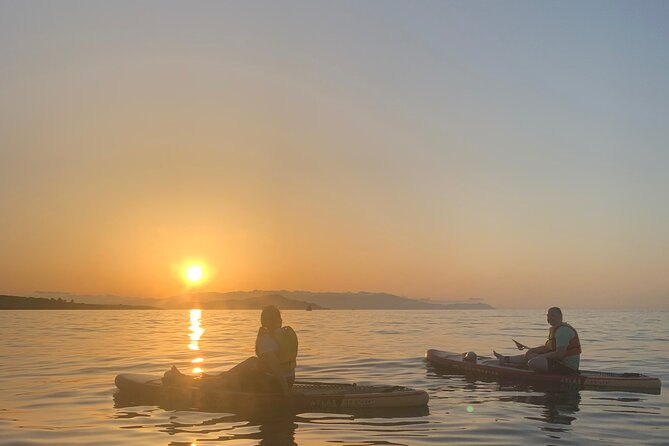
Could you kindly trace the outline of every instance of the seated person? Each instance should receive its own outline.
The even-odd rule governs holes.
[[[285,395],[289,394],[295,379],[295,371],[298,346],[297,336],[291,327],[282,325],[281,313],[276,306],[268,306],[262,309],[261,318],[261,326],[258,332],[255,345],[256,355],[247,359],[226,372],[216,375],[206,375],[202,377],[203,385],[210,386],[223,386],[232,390],[263,393],[281,393]],[[164,375],[163,383],[182,383],[184,378],[189,379],[174,367]]]
[[[506,356],[500,354],[493,350],[493,354],[498,358],[501,364],[525,364],[531,369],[538,372],[577,373],[580,363],[581,346],[576,330],[570,325],[564,322],[561,309],[557,307],[551,307],[547,312],[547,320],[550,325],[548,339],[544,345],[528,349],[524,355]]]
[[[257,334],[255,346],[256,356],[248,359],[229,371],[233,372],[238,366],[242,369],[238,375],[241,388],[247,391],[289,393],[295,380],[295,373],[298,344],[297,336],[290,326],[282,326],[282,319],[279,309],[274,306],[267,306],[261,311],[261,326]]]

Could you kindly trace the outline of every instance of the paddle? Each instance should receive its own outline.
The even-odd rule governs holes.
[[[527,349],[529,350],[531,348],[525,345],[520,343],[514,339],[511,340],[515,343],[515,344],[518,350],[523,350]]]

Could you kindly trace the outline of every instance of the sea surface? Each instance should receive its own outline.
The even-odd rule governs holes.
[[[441,373],[424,362],[424,352],[429,348],[490,355],[492,348],[511,354],[515,352],[511,337],[530,345],[542,344],[547,332],[544,310],[373,311],[365,310],[283,311],[284,324],[291,325],[299,335],[298,378],[307,380],[402,385],[426,390],[431,398],[427,410],[387,414],[357,414],[307,413],[251,420],[234,414],[170,409],[154,406],[121,407],[114,401],[114,375],[127,372],[161,374],[173,364],[185,372],[219,372],[252,355],[259,319],[259,311],[194,310],[159,310],[0,311],[0,444],[7,445],[274,445],[435,445],[440,444],[529,445],[669,445],[669,312],[565,311],[565,320],[577,328],[584,347],[581,369],[639,372],[660,377],[663,383],[661,395],[625,392],[573,391],[559,392],[503,385]]]

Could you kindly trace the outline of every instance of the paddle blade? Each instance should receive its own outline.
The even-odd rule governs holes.
[[[518,350],[521,350],[528,349],[528,347],[520,343],[514,339],[511,340],[515,343],[515,344]]]

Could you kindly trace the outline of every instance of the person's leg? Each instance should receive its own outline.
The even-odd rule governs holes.
[[[188,375],[182,373],[173,365],[170,370],[164,373],[162,380],[163,384],[168,385],[182,385],[188,383],[192,381],[192,377]]]
[[[224,373],[238,374],[250,369],[256,369],[259,361],[257,357],[253,356],[248,358],[230,369]]]
[[[258,359],[255,357],[250,357],[226,371],[215,375],[204,374],[202,377],[202,384],[208,388],[223,388],[234,391],[242,391],[242,386],[241,382],[243,376],[248,375],[256,368]]]
[[[549,365],[548,360],[544,357],[535,355],[533,358],[528,360],[528,366],[531,370],[539,372],[547,372],[549,369]]]
[[[563,374],[567,375],[570,374],[578,374],[578,370],[573,369],[565,365],[562,361],[555,359],[548,359],[547,364],[547,368],[549,372]]]
[[[500,364],[526,364],[526,355],[522,354],[519,355],[507,356],[500,354],[493,350],[494,356],[499,360]]]
[[[275,387],[278,387],[275,382],[275,378],[272,376],[255,369],[250,369],[239,375],[239,381],[242,392],[261,393],[275,393]]]
[[[508,356],[502,355],[493,350],[493,353],[498,360],[499,360],[500,364],[511,364],[524,365],[534,358],[538,355],[545,353],[549,351],[545,346],[541,346],[528,349],[526,353],[517,355]]]
[[[537,356],[546,353],[550,351],[549,349],[544,346],[538,346],[540,347],[529,348],[525,354],[525,356],[528,361]]]
[[[238,391],[242,390],[243,385],[243,381],[245,381],[245,377],[253,375],[257,368],[258,364],[258,357],[250,357],[236,365],[226,372],[221,374],[221,380],[225,382],[227,387]]]

